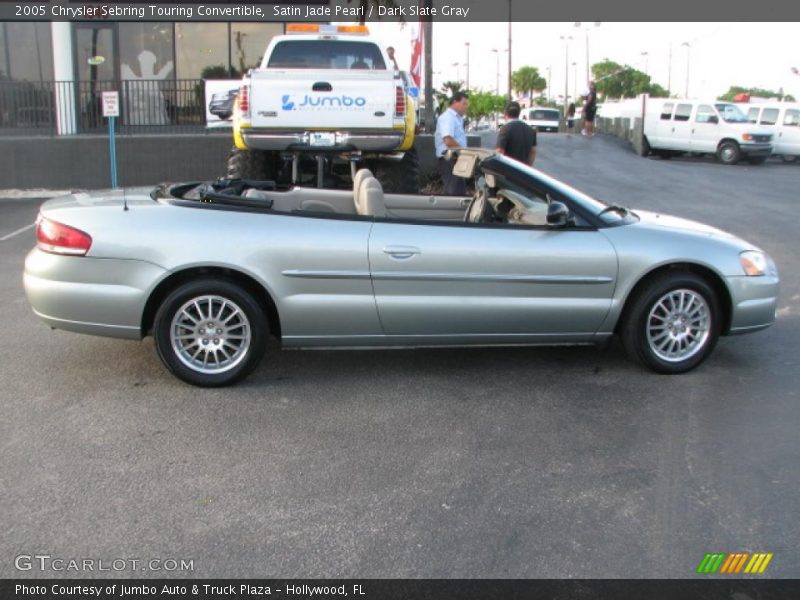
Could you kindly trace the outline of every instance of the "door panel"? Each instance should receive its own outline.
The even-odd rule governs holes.
[[[612,246],[600,232],[455,225],[430,225],[375,222],[369,244],[370,265],[379,316],[385,333],[393,335],[446,336],[526,335],[591,335],[602,323],[609,309],[617,274],[617,258]]]
[[[702,104],[697,107],[693,120],[693,124],[691,146],[692,151],[699,152],[716,152],[720,129],[719,120],[719,116],[711,105]],[[716,123],[713,118],[717,119]]]

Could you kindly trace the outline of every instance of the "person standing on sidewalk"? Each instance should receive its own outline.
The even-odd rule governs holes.
[[[584,118],[584,128],[581,133],[590,138],[594,133],[594,123],[597,107],[597,98],[596,85],[593,81],[589,83],[589,90],[585,97],[584,102],[583,114]]]
[[[466,183],[465,179],[453,175],[453,169],[455,165],[455,159],[448,160],[445,155],[448,149],[467,147],[467,138],[464,128],[464,117],[469,106],[468,94],[462,92],[456,92],[452,97],[448,107],[438,118],[434,137],[435,151],[437,158],[437,165],[444,187],[444,194],[466,196]]]

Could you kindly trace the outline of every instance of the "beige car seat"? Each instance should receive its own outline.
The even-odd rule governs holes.
[[[383,217],[387,217],[387,211],[384,200],[384,196],[382,187],[379,181],[374,177],[365,177],[361,182],[357,196],[356,205],[356,210],[357,214],[366,216]]]

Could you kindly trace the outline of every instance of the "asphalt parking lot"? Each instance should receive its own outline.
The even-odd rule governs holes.
[[[680,376],[657,376],[627,361],[618,344],[604,351],[591,348],[271,352],[256,373],[234,389],[200,390],[183,384],[163,370],[149,339],[141,343],[102,339],[49,330],[30,313],[21,285],[22,261],[34,242],[31,228],[0,242],[0,301],[4,315],[0,338],[0,527],[0,577],[53,577],[64,573],[15,570],[14,557],[41,553],[64,559],[193,559],[193,572],[68,573],[72,576],[321,577],[540,577],[544,578],[691,577],[706,552],[758,551],[775,553],[766,576],[800,578],[800,401],[800,244],[797,229],[799,165],[723,166],[706,159],[643,159],[612,138],[541,135],[538,167],[605,201],[697,219],[745,237],[773,255],[783,278],[778,324],[754,335],[722,339],[711,359],[694,372]],[[33,222],[38,200],[0,200],[0,239]]]

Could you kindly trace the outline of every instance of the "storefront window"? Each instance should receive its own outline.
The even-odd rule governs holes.
[[[229,76],[229,56],[228,23],[175,23],[175,39],[176,73],[178,79],[186,79],[217,78]]]
[[[230,51],[232,67],[234,76],[243,75],[247,70],[258,66],[269,43],[273,37],[283,33],[283,25],[279,23],[231,23]]]
[[[52,42],[50,28],[50,24],[46,22],[29,23],[19,22],[2,23],[2,42],[0,69],[4,75],[16,80],[39,81],[53,80]]]
[[[123,22],[118,25],[121,79],[126,80],[154,80],[175,79],[174,61],[173,24],[164,22],[142,23],[133,23]]]
[[[7,50],[7,37],[5,33],[5,23],[0,23],[0,81],[8,79],[9,75],[8,57]]]

